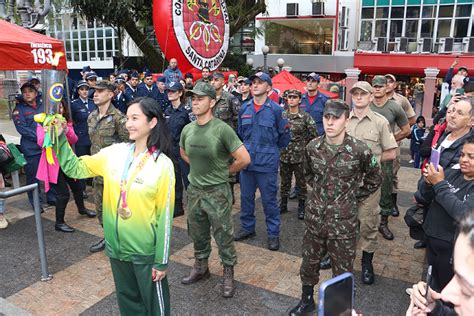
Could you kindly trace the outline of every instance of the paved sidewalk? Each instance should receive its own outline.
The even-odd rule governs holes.
[[[11,225],[5,230],[0,230],[0,267],[0,315],[106,315],[119,315],[109,261],[103,253],[93,254],[88,252],[88,247],[102,237],[102,231],[96,220],[79,215],[73,201],[69,203],[65,221],[77,230],[72,234],[54,232],[54,209],[48,209],[43,216],[43,222],[49,268],[54,277],[50,282],[40,282],[40,268],[33,214],[25,195],[8,199],[6,215]],[[297,202],[291,201],[289,213],[282,215],[281,240],[282,245],[280,251],[272,252],[266,249],[266,232],[260,198],[257,202],[257,237],[236,244],[239,263],[236,267],[237,290],[234,298],[225,299],[220,296],[220,286],[222,271],[214,244],[210,261],[211,279],[185,287],[179,280],[189,272],[193,261],[192,243],[187,234],[185,217],[175,218],[171,249],[169,276],[173,315],[283,315],[298,302],[300,294],[299,268],[301,260],[301,243],[304,223],[296,217]],[[355,263],[355,275],[357,284],[356,309],[366,315],[404,315],[409,299],[403,290],[423,277],[424,251],[414,249],[403,219],[404,212],[411,204],[420,171],[403,166],[400,171],[401,186],[399,196],[402,216],[390,219],[390,226],[395,235],[395,241],[386,241],[379,234],[379,250],[375,253],[374,264],[377,275],[375,285],[367,286],[360,283],[360,250]],[[238,198],[233,210],[235,229],[239,227],[239,204]],[[330,271],[322,271],[322,281],[330,277]],[[90,197],[87,206],[93,208]]]

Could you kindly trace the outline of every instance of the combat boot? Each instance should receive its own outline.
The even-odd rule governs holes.
[[[305,207],[305,200],[301,199],[300,198],[298,205],[298,219],[302,220],[304,219]]]
[[[398,217],[400,215],[399,210],[397,203],[397,193],[392,193],[392,201],[394,206],[392,210],[392,214],[390,214],[394,217]]]
[[[210,273],[208,267],[208,263],[207,259],[195,259],[195,262],[193,268],[190,273],[189,276],[185,277],[181,280],[181,283],[186,285],[191,284],[203,279],[206,279],[210,277]]]
[[[282,197],[280,203],[280,214],[287,213],[288,211],[288,198],[286,197]]]
[[[390,230],[388,226],[388,216],[386,215],[381,215],[381,221],[379,227],[379,231],[385,239],[389,240],[393,240],[394,239],[394,235],[393,234]]]
[[[364,284],[368,284],[369,285],[374,283],[374,274],[372,262],[374,254],[363,251],[362,258],[362,266],[361,264],[362,270],[361,279]]]
[[[313,286],[305,286],[305,285],[301,288],[303,288],[302,293],[302,297],[300,301],[297,306],[294,307],[289,313],[290,316],[308,315],[310,313],[316,309],[314,298],[313,299],[314,290]]]
[[[233,297],[235,288],[234,281],[234,267],[232,266],[224,266],[223,271],[222,297],[228,298]]]

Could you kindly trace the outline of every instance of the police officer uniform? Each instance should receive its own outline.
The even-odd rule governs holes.
[[[27,163],[24,168],[26,175],[26,184],[40,183],[36,178],[36,176],[42,151],[40,146],[37,143],[37,136],[36,132],[37,124],[34,120],[34,115],[44,112],[44,107],[39,97],[36,98],[36,105],[30,105],[24,102],[21,97],[22,102],[18,103],[12,112],[13,120],[16,129],[21,136],[20,141],[20,147]],[[37,91],[34,85],[30,82],[26,82],[21,87],[21,91],[26,88],[30,88]],[[28,193],[29,202],[33,207],[33,194],[30,190]],[[42,194],[40,194],[40,200],[42,199]]]
[[[128,101],[129,102],[130,101],[122,90],[118,87],[117,90],[118,91],[114,97],[112,101],[114,107],[121,111],[122,113],[126,114]],[[119,86],[123,84],[124,85],[125,85],[125,81],[122,77],[118,77],[115,81],[115,83]]]
[[[86,81],[93,80],[97,80],[98,76],[97,75],[94,71],[91,71],[87,73],[85,77],[86,79]],[[95,91],[94,87],[91,87],[89,83],[89,89],[88,98],[92,100],[93,100],[94,95]]]
[[[235,235],[235,240],[242,240],[255,234],[255,193],[258,186],[262,198],[262,202],[266,220],[267,232],[269,239],[269,249],[276,251],[279,247],[280,217],[279,208],[277,204],[277,178],[279,163],[279,149],[287,146],[290,140],[289,125],[283,110],[280,106],[267,97],[257,112],[255,109],[254,102],[251,100],[243,105],[239,113],[238,122],[238,133],[251,157],[251,164],[240,173],[241,195],[241,230]],[[260,72],[250,78],[252,81],[256,78],[271,84],[271,79],[267,74]]]
[[[137,92],[137,88],[135,86],[135,88],[131,86],[130,82],[126,82],[127,87],[126,88],[124,93],[127,99],[129,100],[133,100],[136,96]],[[137,72],[133,72],[130,76],[132,78],[138,78],[138,74]]]
[[[179,145],[182,129],[191,122],[191,107],[182,103],[176,109],[172,105],[167,108],[164,113],[165,119],[172,138],[175,167],[174,169],[176,182],[175,183],[175,202],[174,217],[179,216],[184,214],[183,205],[183,200],[184,190],[188,188],[189,182],[188,178],[189,170],[189,165],[181,158]],[[172,91],[184,91],[184,87],[178,82],[172,82],[166,85],[166,89]]]
[[[166,91],[161,92],[157,86],[157,100],[160,105],[163,112],[165,112],[165,111],[170,105]],[[166,82],[166,78],[164,76],[160,76],[159,78],[158,76],[157,82],[165,83]]]
[[[319,135],[324,135],[323,118],[323,112],[325,104],[329,98],[328,96],[318,91],[312,103],[310,100],[310,98],[307,92],[303,94],[300,106],[300,110],[301,109],[309,113],[312,117],[316,124]],[[310,73],[308,77],[319,82],[320,82],[320,76],[314,73]]]
[[[144,83],[146,82],[142,82],[138,85],[136,95],[138,97],[149,97],[154,99],[158,101],[158,96],[159,90],[155,83],[153,82],[151,86],[148,86]],[[144,72],[144,78],[153,76],[151,75],[153,74],[149,71]]]

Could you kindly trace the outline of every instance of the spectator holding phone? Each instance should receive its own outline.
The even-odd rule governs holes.
[[[470,137],[464,143],[459,161],[460,165],[460,169],[452,168],[445,171],[441,165],[436,166],[431,163],[423,170],[424,181],[420,181],[418,190],[415,195],[416,200],[429,206],[423,226],[427,242],[427,253],[428,263],[433,266],[433,289],[439,291],[446,286],[453,275],[452,258],[456,227],[456,223],[468,213],[474,206],[474,137]]]
[[[430,287],[426,293],[426,282],[420,282],[414,285],[411,297],[411,302],[406,314],[407,316],[420,315],[445,316],[458,315],[462,316],[469,315],[474,315],[474,264],[472,263],[474,260],[474,213],[471,209],[468,216],[459,224],[459,232],[454,249],[453,261],[454,269],[454,276],[447,285],[441,292],[437,292]],[[452,304],[454,308],[444,305],[443,302]]]

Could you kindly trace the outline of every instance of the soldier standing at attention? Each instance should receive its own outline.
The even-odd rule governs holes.
[[[280,171],[281,183],[280,194],[281,198],[280,213],[286,213],[288,210],[287,206],[289,193],[291,186],[291,180],[294,172],[297,185],[300,189],[298,193],[298,218],[303,220],[304,216],[305,203],[307,190],[306,187],[306,181],[304,173],[304,150],[309,141],[318,136],[315,122],[309,114],[300,110],[299,106],[301,99],[301,92],[297,90],[291,90],[287,92],[288,104],[287,116],[290,127],[291,140],[287,147],[280,150]]]
[[[342,100],[328,100],[325,106],[323,114],[323,120],[325,135],[312,140],[306,147],[306,163],[312,189],[305,212],[305,229],[302,248],[303,259],[300,270],[300,275],[302,283],[302,297],[298,305],[290,311],[290,315],[305,315],[316,308],[313,297],[314,287],[319,281],[320,262],[326,252],[330,255],[333,276],[352,270],[356,252],[357,210],[357,202],[366,199],[379,188],[382,180],[379,166],[375,157],[366,144],[346,134],[346,129],[348,125],[350,109]]]
[[[382,115],[388,120],[391,130],[395,137],[396,141],[400,141],[410,134],[409,122],[406,114],[402,107],[397,102],[389,99],[386,93],[387,87],[387,80],[385,76],[378,75],[373,78],[372,83],[374,98],[370,105],[371,110]],[[388,218],[393,214],[394,202],[392,197],[393,183],[393,160],[381,162],[381,166],[384,176],[381,192],[380,206],[381,208],[381,219],[379,227],[379,231],[386,240],[393,240],[394,236],[388,226]],[[395,132],[397,125],[400,130],[399,132]]]
[[[129,135],[125,125],[127,120],[123,113],[116,109],[111,103],[114,96],[115,85],[108,81],[100,81],[95,85],[94,102],[98,108],[90,114],[88,118],[89,134],[91,141],[91,154],[93,155],[97,153],[102,149],[116,143],[125,142],[129,142]],[[102,215],[102,207],[104,184],[102,176],[93,178],[94,196],[94,200],[100,225],[103,226]],[[90,247],[90,252],[98,252],[105,249],[105,242],[103,238],[98,242]]]
[[[212,109],[215,105],[216,92],[212,86],[202,81],[187,93],[192,94],[192,110],[197,120],[185,126],[181,133],[180,146],[181,157],[190,165],[187,211],[188,219],[188,232],[193,241],[195,261],[194,266],[189,275],[181,280],[183,284],[191,284],[210,276],[208,265],[208,259],[211,252],[211,228],[218,248],[221,261],[224,267],[222,293],[223,297],[232,297],[234,293],[234,266],[237,262],[237,256],[234,245],[233,236],[233,228],[231,216],[232,202],[231,190],[228,182],[229,174],[235,174],[250,163],[249,154],[235,132],[226,124],[220,120],[213,117]],[[230,165],[229,156],[233,156],[234,160]]]
[[[372,111],[369,106],[373,98],[371,85],[365,81],[359,81],[351,88],[352,100],[354,107],[350,115],[347,133],[368,145],[376,157],[378,162],[390,161],[395,159],[398,146],[390,129],[389,124],[385,117]],[[377,247],[378,223],[380,209],[379,204],[381,194],[381,190],[379,189],[367,198],[358,204],[358,215],[360,226],[360,237],[359,241],[362,249],[362,282],[366,284],[372,284],[374,281],[374,275],[372,263],[374,253]]]

